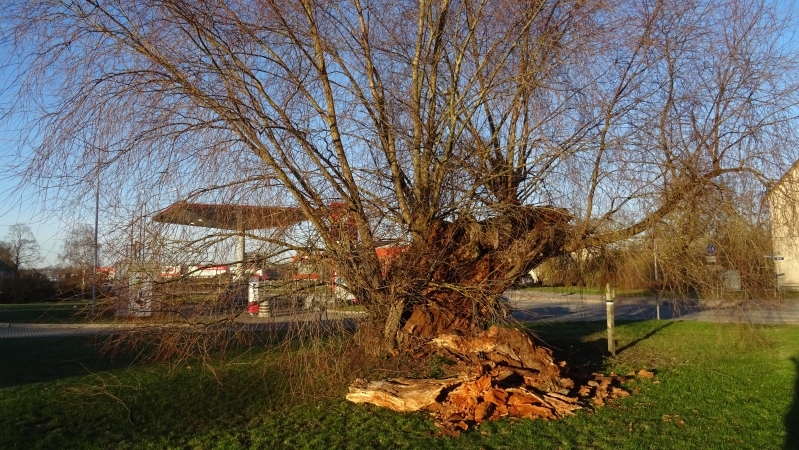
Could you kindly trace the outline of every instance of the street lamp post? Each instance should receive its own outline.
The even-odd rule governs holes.
[[[96,173],[95,209],[93,245],[93,269],[91,313],[94,314],[96,306],[97,282],[97,272],[99,263],[98,250],[99,246],[98,241],[99,213],[100,182],[101,160],[101,153],[98,147],[98,155]]]

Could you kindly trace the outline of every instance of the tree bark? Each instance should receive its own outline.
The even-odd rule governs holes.
[[[382,335],[374,337],[382,341],[369,347],[391,352],[398,349],[413,350],[426,345],[429,340],[443,334],[472,335],[483,330],[486,324],[504,319],[501,297],[517,277],[529,271],[546,259],[559,253],[566,241],[569,215],[560,209],[523,206],[516,206],[492,218],[480,221],[467,216],[451,221],[437,221],[428,229],[424,240],[413,243],[407,250],[396,256],[388,267],[384,278],[398,295],[387,305],[365,305],[375,316],[383,319]]]

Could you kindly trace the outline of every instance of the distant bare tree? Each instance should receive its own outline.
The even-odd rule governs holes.
[[[94,262],[94,231],[92,227],[85,224],[81,224],[70,230],[64,239],[59,257],[61,261],[67,268],[79,272],[81,277],[81,291],[85,291],[86,286],[87,276],[91,277],[91,272]]]
[[[15,224],[10,226],[6,235],[4,245],[8,249],[11,265],[18,271],[23,268],[27,269],[32,268],[35,263],[40,260],[40,248],[29,226],[24,224]]]
[[[124,193],[178,189],[184,199],[298,207],[319,239],[308,247],[286,230],[251,237],[309,254],[322,251],[371,315],[358,332],[376,353],[411,346],[445,331],[476,331],[495,315],[498,298],[516,277],[555,255],[637,236],[720,183],[746,179],[766,187],[796,159],[797,59],[786,34],[792,23],[779,4],[762,1],[709,2],[666,0],[609,2],[541,0],[349,1],[76,1],[65,3],[32,0],[5,4],[2,38],[13,57],[7,71],[19,73],[12,87],[19,96],[8,117],[28,118],[34,152],[24,172],[29,181],[73,199],[92,191],[100,172],[105,191]],[[405,250],[388,265],[375,254],[388,237]],[[231,234],[195,236],[196,243],[218,240]]]

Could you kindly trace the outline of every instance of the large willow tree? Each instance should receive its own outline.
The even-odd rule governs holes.
[[[63,201],[90,194],[99,176],[105,189],[139,189],[160,190],[165,185],[178,186],[175,201],[187,192],[216,192],[228,202],[298,206],[319,239],[319,247],[371,314],[360,333],[378,350],[391,350],[455,328],[465,334],[480,328],[496,309],[496,300],[516,277],[556,254],[634,237],[714,185],[766,187],[795,160],[796,68],[790,21],[776,2],[652,0],[443,0],[439,1],[193,0],[5,1],[1,33],[6,55],[6,95],[15,95],[3,117],[25,128],[19,152],[29,183],[48,187]],[[389,261],[378,259],[374,250],[389,238],[406,250]],[[277,246],[282,234],[262,238]]]

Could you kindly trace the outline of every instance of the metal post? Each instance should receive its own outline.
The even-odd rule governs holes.
[[[605,295],[606,301],[607,329],[608,350],[614,357],[616,354],[616,350],[614,334],[615,319],[614,302],[615,292],[611,290],[610,284],[606,283]]]
[[[660,321],[661,320],[660,313],[660,307],[659,294],[656,294],[656,320]]]
[[[99,263],[98,252],[98,237],[99,215],[100,178],[100,173],[101,163],[99,149],[98,150],[98,157],[96,175],[95,209],[94,234],[93,274],[92,287],[92,291],[91,314],[94,315],[96,306],[97,274],[97,271]]]
[[[236,251],[237,266],[236,271],[235,278],[239,280],[244,279],[244,270],[245,248],[245,231],[241,227],[238,231]]]
[[[659,288],[658,277],[658,267],[657,250],[656,243],[653,239],[654,266],[654,274],[656,294],[656,320],[661,320],[660,313]]]
[[[146,200],[142,201],[140,218],[139,229],[139,239],[140,245],[139,250],[139,254],[138,258],[141,264],[143,264],[145,257],[145,245],[144,241],[145,235],[145,220]]]

